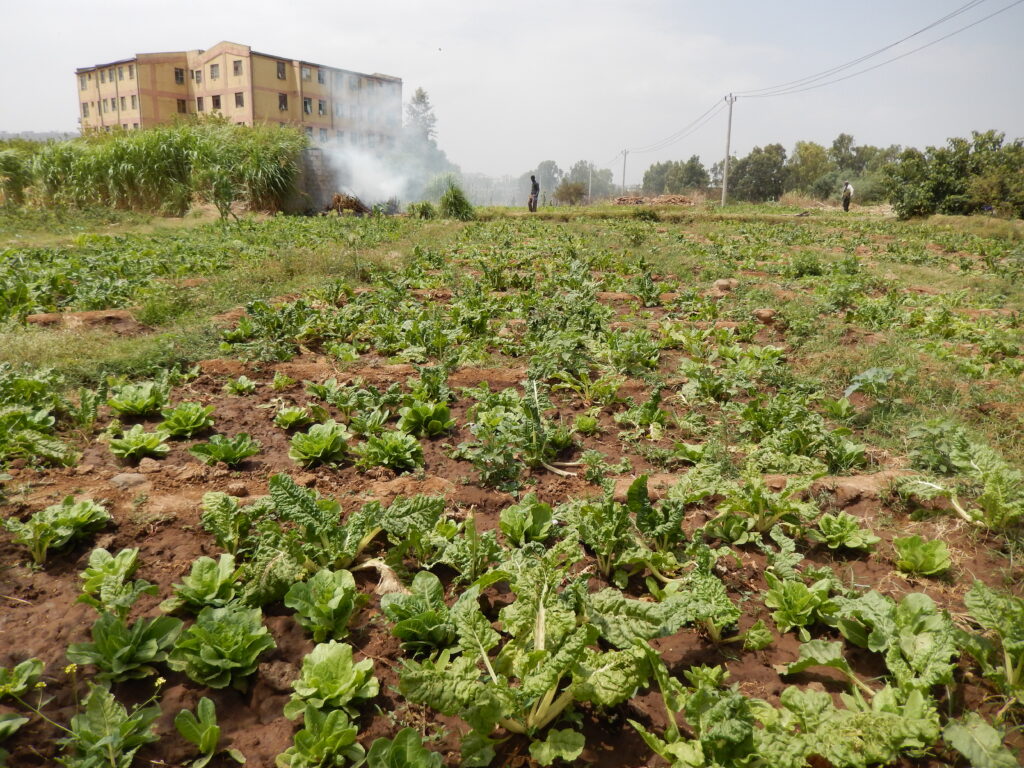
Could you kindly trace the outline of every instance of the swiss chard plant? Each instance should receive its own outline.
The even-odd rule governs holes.
[[[78,596],[78,601],[91,605],[102,613],[111,613],[122,619],[126,617],[132,606],[142,594],[157,594],[158,586],[142,579],[130,580],[137,567],[139,549],[123,549],[116,555],[112,555],[105,549],[97,548],[90,554],[87,568],[82,573],[82,594]]]
[[[986,678],[993,681],[1006,700],[998,715],[999,720],[1013,707],[1024,701],[1024,600],[1011,594],[990,588],[977,580],[965,596],[964,601],[972,620],[985,630],[984,634],[965,634],[961,636],[962,645],[977,662]]]
[[[136,707],[129,712],[114,696],[109,690],[101,686],[90,684],[89,691],[82,703],[80,711],[71,718],[67,735],[59,740],[63,753],[59,761],[66,768],[130,768],[139,749],[146,744],[157,741],[154,723],[161,713],[159,706],[148,706]]]
[[[554,518],[551,506],[540,501],[535,494],[531,493],[525,496],[517,503],[503,509],[500,514],[499,526],[508,541],[514,546],[520,546],[528,541],[544,541],[551,535]]]

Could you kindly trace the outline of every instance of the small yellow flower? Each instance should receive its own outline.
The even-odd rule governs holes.
[[[71,663],[64,668],[64,674],[69,675],[74,674],[77,670],[77,664]]]
[[[35,685],[34,687],[38,689],[44,688],[46,687],[46,683],[42,681],[38,681]]]
[[[161,677],[158,677],[155,682],[155,686],[158,688],[165,684],[166,682],[165,678]]]

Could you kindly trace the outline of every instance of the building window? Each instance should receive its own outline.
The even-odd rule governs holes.
[[[286,67],[285,62],[279,61],[277,63],[277,78],[282,80],[286,79]]]
[[[313,134],[313,130],[311,126],[305,126],[305,132],[308,137],[312,138]]]
[[[118,80],[123,81],[124,79],[124,67],[122,66],[118,66],[117,71],[118,76]]]
[[[214,80],[219,78],[219,64],[210,64],[210,79]]]
[[[81,103],[82,111],[82,116],[86,118],[89,117],[89,103]]]
[[[185,82],[185,70],[182,68],[175,68],[174,71],[175,83],[182,86]]]
[[[343,141],[345,136],[344,131],[340,130],[336,130],[336,138],[338,142]]]
[[[318,114],[323,116],[328,114],[327,109],[327,102],[324,100],[318,100]]]
[[[131,65],[128,65],[128,75],[130,80],[133,80],[135,77],[135,69],[133,64],[129,64]]]
[[[137,123],[133,123],[133,130],[138,130],[139,128],[139,124]]]
[[[284,111],[288,111],[288,98],[287,94],[281,93],[279,95],[279,110]]]
[[[312,98],[303,98],[303,112],[308,115],[312,114]]]
[[[243,75],[242,60],[233,60],[233,75],[238,76]]]
[[[187,104],[185,99],[177,99],[177,112],[181,114],[187,114]]]
[[[244,92],[237,92],[234,94],[235,106],[236,108],[240,108],[244,107]]]
[[[328,131],[324,128],[319,128],[319,139],[321,143],[326,143],[328,140]]]
[[[107,99],[103,99],[102,101],[101,99],[102,108],[102,112],[104,113],[108,112],[108,103]]]
[[[203,74],[202,70],[193,70],[192,75],[193,79],[197,84],[202,82]]]
[[[86,90],[87,84],[87,80],[85,75],[80,75],[80,90]]]
[[[319,84],[325,84],[326,80],[326,75],[323,69],[318,68],[317,73],[317,80]]]
[[[311,79],[311,69],[306,66],[301,66],[301,80],[307,81]]]
[[[110,82],[114,82],[114,78],[115,72],[113,67],[111,67],[108,71],[108,79]]]
[[[120,108],[122,111],[127,109],[126,102],[126,97],[122,96],[120,98]]]
[[[131,106],[133,110],[138,108],[138,99],[137,95],[133,94],[131,96]]]
[[[103,83],[105,82],[105,70],[100,70],[100,82]]]
[[[212,103],[211,104],[211,109],[216,110],[221,110],[221,95],[213,95],[211,98]]]
[[[349,76],[349,86],[350,90],[357,90],[359,87],[359,81],[358,77],[354,76]]]
[[[200,96],[196,98],[196,106],[198,112],[204,112],[204,98]]]

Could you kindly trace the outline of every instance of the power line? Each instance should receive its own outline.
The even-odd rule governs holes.
[[[852,60],[815,74],[809,75],[802,78],[773,86],[735,92],[739,96],[767,96],[776,94],[767,92],[782,91],[807,85],[816,81],[830,76],[868,60],[897,46],[982,4],[988,0],[972,0],[957,9],[896,41]]]
[[[760,98],[800,93],[844,81],[894,62],[934,45],[975,26],[1002,13],[1023,2],[1024,0],[1016,0],[1008,5],[971,23],[957,29],[923,45],[874,65],[843,76],[803,87],[793,87],[770,93],[748,95],[747,98]]]
[[[721,109],[723,103],[716,101],[711,107],[692,121],[673,134],[649,145],[642,147],[628,150],[632,153],[645,153],[660,150],[676,142],[700,127],[699,123],[706,118],[710,119],[712,112],[717,109]]]

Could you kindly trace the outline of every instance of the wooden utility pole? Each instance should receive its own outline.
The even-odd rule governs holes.
[[[622,183],[622,193],[624,197],[626,194],[625,173],[626,171],[626,161],[629,151],[628,149],[623,149],[623,160]]]
[[[725,206],[727,201],[728,179],[729,163],[730,159],[731,129],[733,105],[737,97],[730,93],[724,98],[729,106],[728,115],[727,132],[726,149],[724,161],[721,206]]]

